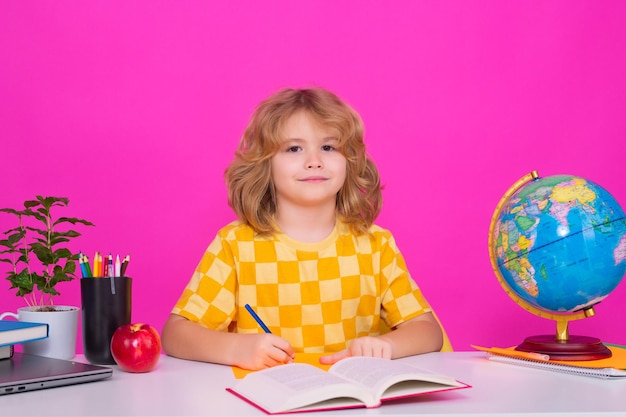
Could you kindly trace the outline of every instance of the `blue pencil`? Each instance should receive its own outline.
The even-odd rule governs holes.
[[[84,263],[84,260],[82,252],[80,252],[79,255],[79,266],[81,270],[81,272],[82,278],[86,278],[89,277],[87,270]]]
[[[245,304],[245,308],[264,331],[266,333],[272,334],[271,333],[269,329],[261,319],[252,308],[249,304]]]

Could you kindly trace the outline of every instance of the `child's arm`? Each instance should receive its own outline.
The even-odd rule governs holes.
[[[401,324],[394,330],[381,336],[373,337],[368,336],[355,339],[351,344],[349,348],[331,355],[322,356],[319,363],[331,364],[350,356],[368,356],[392,359],[423,353],[437,351],[441,349],[443,342],[443,334],[439,325],[432,313],[426,313]]]
[[[217,331],[206,328],[179,315],[171,314],[163,327],[162,336],[162,344],[165,351],[168,355],[185,359],[230,365],[234,365],[244,369],[256,370],[266,368],[293,361],[294,353],[290,344],[286,340],[271,334],[241,334]]]

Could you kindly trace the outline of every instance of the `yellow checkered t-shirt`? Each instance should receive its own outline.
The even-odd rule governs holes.
[[[288,340],[295,352],[333,352],[345,349],[354,338],[378,335],[381,318],[389,328],[432,310],[408,272],[404,260],[390,232],[374,224],[366,235],[355,236],[344,223],[339,221],[330,236],[321,242],[313,243],[298,242],[283,234],[260,238],[251,227],[237,221],[221,229],[204,254],[196,270],[172,312],[214,330],[242,333],[257,333],[262,331],[257,323],[243,307],[249,303],[273,333]]]

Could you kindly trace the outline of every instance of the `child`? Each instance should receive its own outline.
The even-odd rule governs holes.
[[[331,364],[344,357],[356,355],[393,358],[440,350],[443,342],[443,333],[427,302],[408,273],[404,260],[390,232],[373,224],[380,210],[382,201],[379,173],[365,151],[362,121],[356,112],[332,93],[319,88],[283,90],[260,103],[244,133],[234,159],[225,174],[228,186],[229,203],[240,219],[221,229],[207,250],[164,326],[162,334],[164,350],[170,355],[187,359],[232,365],[254,370],[291,362],[296,352],[325,352],[319,362]],[[246,303],[251,306],[272,333],[264,333],[246,308]],[[393,331],[380,335],[381,320]]]

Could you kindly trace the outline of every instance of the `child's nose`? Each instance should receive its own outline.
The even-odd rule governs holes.
[[[317,152],[311,154],[307,161],[307,168],[321,168],[323,164],[319,155]]]

